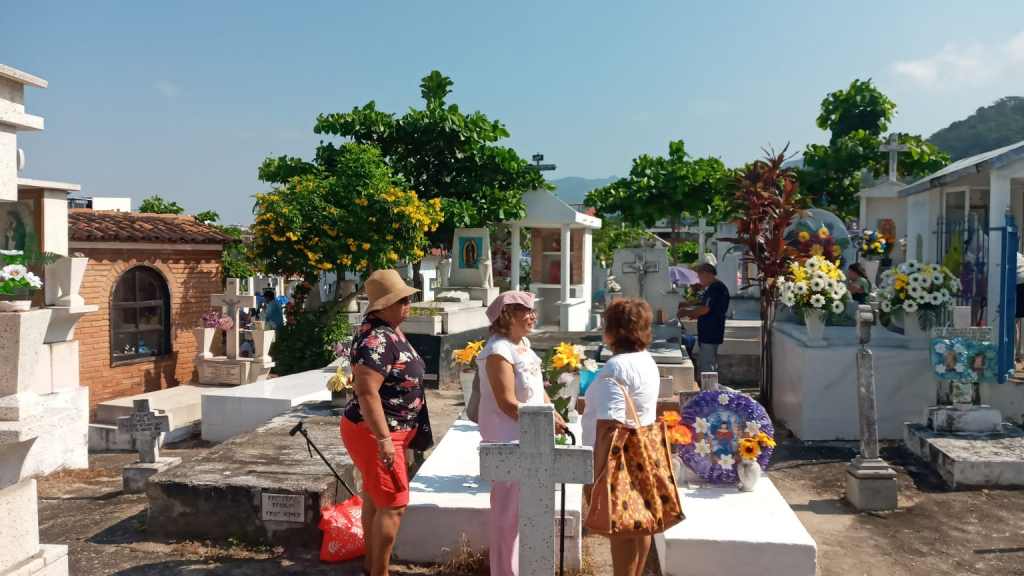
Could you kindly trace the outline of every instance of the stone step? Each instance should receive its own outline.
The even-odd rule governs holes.
[[[654,537],[663,576],[703,576],[709,574],[724,576],[815,576],[817,545],[767,475],[763,472],[753,491],[741,492],[734,486],[691,486],[685,483],[679,489],[685,520],[663,533]]]
[[[907,423],[904,429],[904,440],[909,450],[934,466],[952,490],[968,490],[988,487],[1011,488],[1024,488],[1024,431],[1008,424],[1002,425],[1002,433],[985,435],[961,435],[935,432],[923,424]]]
[[[466,420],[457,420],[410,482],[410,503],[406,510],[394,549],[394,556],[404,562],[443,563],[459,557],[463,542],[473,551],[482,552],[489,549],[490,483],[482,480],[479,473],[479,450],[480,436],[476,425]],[[578,571],[582,562],[581,532],[582,522],[582,486],[570,485],[566,493],[566,515],[565,568]],[[554,494],[556,534],[557,544],[560,492]],[[578,424],[570,424],[578,439],[583,433]]]

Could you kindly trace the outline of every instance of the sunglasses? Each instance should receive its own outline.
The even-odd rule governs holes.
[[[395,302],[404,306],[407,305],[411,305],[411,297],[407,296]]]

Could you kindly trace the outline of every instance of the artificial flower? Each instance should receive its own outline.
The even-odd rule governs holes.
[[[739,447],[740,455],[746,460],[755,460],[760,454],[760,447],[757,440],[753,438],[744,438],[739,440]]]
[[[674,411],[666,411],[659,419],[666,424],[670,428],[674,427],[680,424],[682,420],[681,416],[678,412]]]
[[[800,242],[807,242],[810,238],[810,237],[809,233],[805,231],[801,231],[798,235],[798,238]]]
[[[719,404],[724,406],[728,404],[730,399],[728,395],[723,393],[719,395],[718,400]]]
[[[669,429],[668,434],[668,439],[671,444],[687,445],[692,442],[692,433],[688,427],[681,425],[677,425]]]
[[[583,370],[590,372],[598,372],[598,367],[596,361],[588,358],[583,363]]]
[[[769,435],[764,432],[759,432],[756,439],[758,443],[769,448],[776,448],[776,442]]]
[[[760,430],[760,425],[756,422],[752,421],[748,421],[745,428],[745,432],[752,437],[756,437]]]
[[[702,417],[697,417],[694,422],[694,427],[697,432],[706,434],[710,429],[710,424],[707,419]]]
[[[706,456],[711,454],[711,447],[709,443],[704,440],[700,440],[695,445],[695,449],[696,453],[702,456]]]
[[[733,468],[734,463],[734,458],[731,454],[729,455],[723,455],[719,457],[718,463],[723,469],[730,470]]]

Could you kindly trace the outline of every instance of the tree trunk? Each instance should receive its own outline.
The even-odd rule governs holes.
[[[777,307],[767,287],[762,287],[762,292],[760,300],[762,325],[761,330],[761,363],[760,402],[768,412],[772,414],[773,386],[772,330],[776,314]]]
[[[671,232],[670,237],[670,260],[673,266],[678,265],[676,248],[677,242],[677,217],[673,216],[670,219]]]

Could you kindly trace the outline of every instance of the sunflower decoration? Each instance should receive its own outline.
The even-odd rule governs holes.
[[[774,449],[776,447],[776,443],[773,438],[764,432],[759,432],[756,437],[756,441],[762,446]]]
[[[760,454],[760,445],[756,438],[743,438],[739,440],[739,452],[743,459],[750,461],[757,459]]]

